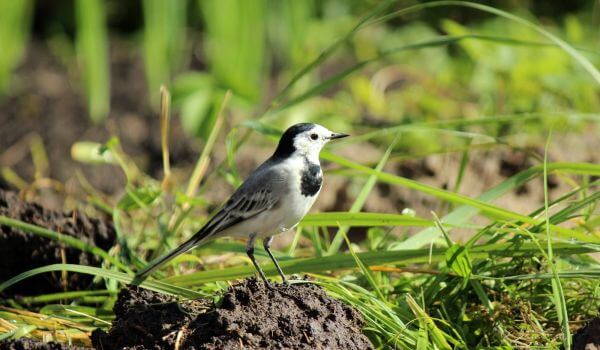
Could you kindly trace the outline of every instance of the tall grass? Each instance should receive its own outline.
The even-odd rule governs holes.
[[[76,45],[77,57],[81,72],[87,98],[89,115],[93,121],[98,122],[107,117],[110,107],[110,81],[106,13],[104,1],[98,0],[77,0],[75,4],[77,28]]]
[[[31,20],[31,13],[33,2],[29,0],[21,1],[4,1],[0,2],[0,42],[2,46],[2,53],[0,56],[0,93],[5,95],[8,91],[9,85],[13,71],[20,62],[26,48],[29,35],[29,27]]]
[[[160,100],[160,85],[170,86],[172,76],[183,65],[186,42],[186,14],[188,1],[150,0],[142,0],[144,20],[143,45],[145,75],[147,80],[148,92],[152,104],[157,110]]]
[[[572,344],[570,331],[568,323],[568,313],[562,284],[554,259],[553,247],[551,239],[549,204],[548,183],[548,171],[547,167],[548,159],[548,150],[551,138],[551,133],[547,139],[544,154],[543,174],[544,204],[545,230],[547,243],[547,253],[546,257],[553,276],[552,283],[553,299],[563,336],[563,345],[566,349],[570,349]]]
[[[90,1],[78,1],[74,2],[75,10],[77,59],[87,100],[89,117],[96,122],[103,120],[108,114],[110,107],[110,79],[108,57],[108,50],[106,14],[104,2],[94,0]],[[34,2],[27,0],[21,1],[3,1],[0,5],[0,41],[3,47],[3,53],[0,57],[0,92],[6,93],[14,70],[21,62],[30,34],[30,24]]]
[[[267,0],[259,0],[250,2],[242,0],[199,0],[198,4],[206,27],[205,48],[212,74],[220,84],[232,90],[234,94],[244,97],[256,103],[263,94],[263,83],[265,75],[269,67],[265,49],[266,37]]]
[[[306,60],[306,43],[309,33],[311,22],[315,20],[316,11],[318,6],[316,2],[312,0],[302,1],[285,0],[281,1],[268,1],[268,21],[267,32],[270,46],[274,52],[275,56],[281,61],[280,64],[285,64],[286,68],[297,69],[303,65]]]

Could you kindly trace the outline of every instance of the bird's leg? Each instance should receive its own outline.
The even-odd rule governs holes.
[[[264,273],[258,264],[254,256],[254,242],[256,237],[256,233],[251,233],[248,240],[246,247],[246,252],[249,258],[250,258],[256,269],[267,286],[271,286],[267,279]]]
[[[273,240],[273,236],[269,236],[263,240],[263,246],[265,250],[268,254],[274,263],[277,270],[282,278],[283,283],[287,283],[287,280],[285,275],[279,265],[278,262],[272,253],[270,249],[271,244]]]

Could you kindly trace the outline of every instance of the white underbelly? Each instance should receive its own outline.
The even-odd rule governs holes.
[[[295,227],[309,211],[318,196],[319,192],[312,197],[308,197],[301,195],[299,189],[289,191],[288,195],[281,199],[280,204],[274,208],[261,213],[238,224],[218,234],[218,236],[224,236],[246,238],[251,233],[256,233],[259,238],[262,238],[283,233]]]
[[[283,193],[278,193],[282,196],[275,207],[246,220],[218,234],[218,236],[247,237],[251,233],[256,233],[258,237],[262,238],[282,233],[287,231],[295,227],[309,211],[320,193],[320,189],[312,196],[307,196],[302,194],[301,184],[302,180],[300,171],[291,171],[288,176],[287,181],[290,187]],[[300,169],[305,166],[303,157],[288,160],[290,169]]]

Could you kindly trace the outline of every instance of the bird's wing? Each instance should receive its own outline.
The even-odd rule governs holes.
[[[230,198],[217,214],[212,217],[197,234],[199,240],[206,238],[233,226],[236,224],[274,207],[278,203],[284,188],[284,174],[275,168],[268,168],[263,170],[259,168],[256,172],[251,175]]]
[[[238,223],[254,216],[264,211],[271,209],[277,202],[272,190],[267,188],[258,191],[237,196],[229,200],[223,208],[206,223],[199,233],[199,238],[205,238],[231,227]]]

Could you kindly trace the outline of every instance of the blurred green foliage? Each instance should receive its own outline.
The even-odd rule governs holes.
[[[12,72],[16,69],[22,58],[27,45],[27,41],[29,37],[29,32],[28,28],[30,24],[32,7],[33,3],[31,0],[24,0],[20,1],[0,1],[0,46],[2,49],[2,54],[0,54],[0,94],[5,94],[9,88]]]
[[[306,119],[318,121],[326,117],[329,123],[342,128],[350,123],[404,123],[536,112],[595,112],[600,104],[596,88],[569,55],[546,40],[535,31],[509,19],[455,6],[431,8],[361,24],[346,37],[351,29],[379,7],[388,15],[394,11],[426,3],[417,1],[402,2],[340,1],[213,0],[196,1],[141,0],[139,6],[107,1],[108,19],[103,1],[75,1],[75,27],[77,56],[92,118],[97,121],[107,115],[109,106],[108,34],[119,36],[123,26],[112,29],[107,24],[125,13],[131,21],[136,15],[142,19],[129,25],[140,31],[148,92],[152,106],[157,109],[160,84],[172,86],[174,103],[188,132],[205,138],[214,123],[214,109],[228,89],[233,92],[233,103],[244,119],[250,116],[261,117],[275,97],[302,68],[324,53],[317,66],[291,85],[277,107],[268,109],[267,120],[282,125]],[[597,65],[600,57],[594,49],[598,42],[590,17],[597,9],[591,1],[568,4],[514,3],[498,0],[495,5],[528,18],[535,11],[545,14],[544,28],[579,48],[579,52]],[[12,2],[2,2],[0,33],[5,54],[0,59],[0,82],[6,92],[11,71],[17,66],[27,42],[32,3],[28,1]],[[428,132],[416,132],[401,141],[401,147],[431,138]],[[56,21],[65,21],[65,11],[56,11]],[[503,128],[487,131],[508,132]]]
[[[106,13],[103,0],[77,0],[75,3],[77,28],[76,45],[77,57],[87,97],[90,118],[97,123],[107,117],[110,107],[110,80],[108,56],[108,45],[106,19]]]
[[[187,1],[151,0],[143,0],[144,27],[143,42],[146,78],[151,102],[156,109],[159,105],[160,85],[169,85],[173,73],[181,68],[184,60],[186,41],[186,19]]]
[[[212,74],[219,83],[230,88],[238,94],[255,102],[262,96],[266,63],[266,23],[267,5],[266,0],[247,1],[241,0],[201,0],[197,2],[201,8],[206,31],[204,47]]]

